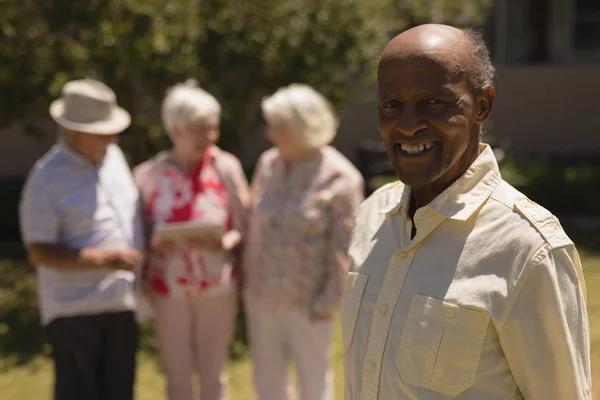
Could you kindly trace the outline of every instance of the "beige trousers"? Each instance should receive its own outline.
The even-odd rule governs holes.
[[[245,299],[246,316],[248,322],[255,388],[258,400],[285,400],[291,398],[292,387],[288,376],[290,360],[295,364],[300,400],[334,400],[333,375],[331,364],[331,349],[334,321],[312,322],[307,312],[299,309],[273,309],[259,300],[247,295]]]
[[[156,297],[153,301],[155,314],[155,326],[161,362],[167,381],[167,395],[169,400],[193,400],[193,375],[197,370],[200,384],[200,400],[220,400],[226,398],[226,385],[227,377],[225,369],[229,354],[229,346],[234,333],[237,304],[237,296],[234,292],[191,299],[173,299]]]

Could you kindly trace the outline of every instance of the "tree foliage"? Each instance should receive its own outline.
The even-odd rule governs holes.
[[[219,99],[223,106],[223,140],[228,147],[238,151],[243,144],[240,139],[260,124],[259,101],[282,85],[294,82],[304,82],[315,86],[336,104],[344,100],[357,82],[369,74],[386,39],[386,31],[382,24],[384,13],[377,3],[358,0],[257,0],[249,1],[227,0],[92,0],[81,2],[62,0],[1,0],[0,73],[0,123],[7,123],[34,115],[46,115],[48,102],[59,94],[63,84],[70,79],[92,77],[103,80],[116,90],[119,100],[135,117],[126,141],[129,152],[137,162],[167,144],[159,123],[158,106],[167,87],[188,78],[194,78]]]
[[[132,113],[134,124],[124,136],[124,145],[133,162],[140,161],[169,144],[160,125],[159,106],[166,88],[177,82],[192,78],[217,97],[223,105],[222,146],[239,152],[261,124],[259,108],[260,100],[281,86],[294,82],[303,82],[314,86],[336,105],[341,105],[362,81],[373,79],[373,68],[390,31],[415,22],[436,21],[441,14],[451,16],[442,22],[462,21],[481,15],[481,5],[491,0],[399,0],[395,3],[390,0],[135,0],[0,0],[0,125],[29,119],[33,116],[47,116],[48,103],[60,94],[61,87],[68,80],[86,77],[100,79],[115,89],[120,103]]]

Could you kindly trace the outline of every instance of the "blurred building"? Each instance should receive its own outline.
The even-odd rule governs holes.
[[[511,152],[518,154],[575,155],[595,155],[600,153],[600,108],[598,92],[600,85],[600,0],[494,0],[494,9],[484,31],[497,69],[496,91],[497,95],[490,123],[487,128],[488,132],[497,137],[509,138],[512,143]],[[343,112],[339,136],[336,140],[336,145],[351,157],[355,157],[357,144],[366,139],[378,140],[376,117],[375,89],[371,88]]]

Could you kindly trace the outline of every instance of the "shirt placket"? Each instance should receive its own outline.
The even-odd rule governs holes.
[[[395,307],[402,290],[413,259],[421,243],[438,226],[443,222],[443,218],[435,217],[428,210],[424,210],[416,221],[417,229],[417,236],[403,248],[392,256],[389,262],[375,306],[364,360],[360,396],[360,400],[376,400],[378,396],[379,384],[383,362],[383,357]],[[406,229],[402,235],[410,237],[411,226],[410,222],[405,224]]]

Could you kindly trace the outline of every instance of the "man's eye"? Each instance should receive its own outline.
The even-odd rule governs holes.
[[[382,108],[395,108],[400,106],[401,105],[400,102],[396,101],[388,101],[382,104]]]

